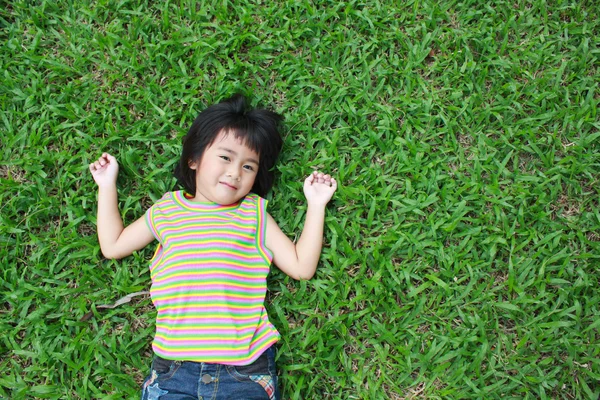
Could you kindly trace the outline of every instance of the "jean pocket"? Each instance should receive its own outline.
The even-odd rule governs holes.
[[[227,366],[227,370],[233,378],[239,381],[252,381],[254,377],[268,375],[272,376],[274,369],[273,361],[269,355],[269,349],[251,364],[243,366]]]
[[[269,347],[254,363],[244,366],[226,366],[226,370],[233,379],[239,382],[245,382],[260,385],[264,391],[267,399],[271,400],[275,400],[279,399],[279,394],[277,386],[278,382],[275,365],[275,350]]]
[[[156,372],[158,380],[163,380],[171,378],[179,368],[182,362],[178,361],[164,359],[158,356],[155,356],[152,363],[152,371]]]

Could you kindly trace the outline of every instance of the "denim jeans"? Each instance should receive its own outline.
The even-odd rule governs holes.
[[[277,376],[275,362],[276,349],[272,345],[252,364],[245,366],[235,366],[185,361],[176,361],[168,360],[155,356],[150,374],[145,380],[142,387],[142,400],[174,400],[178,399],[215,400],[264,400],[279,400],[280,396],[277,385]]]

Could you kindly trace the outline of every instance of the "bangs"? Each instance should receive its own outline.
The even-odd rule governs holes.
[[[223,129],[220,133],[223,133],[223,138],[231,135],[242,144],[259,155],[259,157],[265,152],[264,148],[266,144],[252,131],[238,128],[228,127]],[[214,141],[210,144],[213,145]]]

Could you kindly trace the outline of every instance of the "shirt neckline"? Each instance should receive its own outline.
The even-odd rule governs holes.
[[[216,212],[229,211],[237,209],[241,203],[243,199],[235,203],[228,205],[223,205],[213,202],[199,202],[190,200],[191,196],[181,189],[180,191],[175,191],[173,197],[176,203],[183,208],[187,210],[194,211],[203,211]]]

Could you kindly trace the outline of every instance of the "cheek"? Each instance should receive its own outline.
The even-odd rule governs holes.
[[[219,167],[217,164],[208,162],[204,162],[200,163],[199,167],[196,171],[196,175],[197,177],[201,174],[205,176],[212,175],[213,175],[219,172]]]
[[[255,181],[256,181],[256,175],[251,175],[253,176],[249,176],[245,179],[244,180],[246,185],[250,187],[252,187],[253,186]]]

